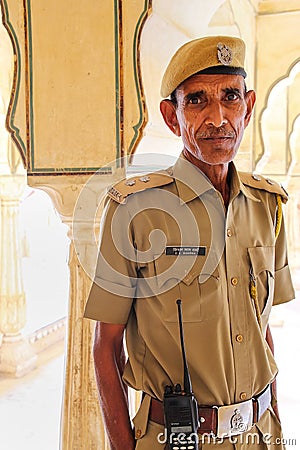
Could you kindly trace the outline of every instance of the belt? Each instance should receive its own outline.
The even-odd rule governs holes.
[[[269,384],[261,393],[249,400],[231,405],[219,406],[198,406],[199,420],[200,425],[198,431],[199,434],[209,434],[218,437],[227,437],[248,431],[255,423],[257,423],[270,404],[271,400],[271,387]],[[149,419],[156,423],[165,426],[164,420],[163,403],[152,397],[150,406]]]

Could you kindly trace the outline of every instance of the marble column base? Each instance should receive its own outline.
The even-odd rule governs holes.
[[[36,367],[37,356],[34,352],[33,348],[30,344],[22,335],[18,334],[19,335],[4,335],[0,349],[0,373],[6,376],[17,377],[21,377],[28,373]]]

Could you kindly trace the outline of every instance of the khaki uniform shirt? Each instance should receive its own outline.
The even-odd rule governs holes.
[[[226,212],[221,196],[204,174],[181,156],[172,169],[158,173],[120,183],[110,191],[111,197],[105,212],[98,263],[95,278],[85,310],[85,317],[109,323],[126,324],[127,349],[129,357],[125,368],[124,379],[129,386],[162,400],[165,385],[184,382],[176,300],[182,299],[185,345],[193,389],[199,404],[206,405],[234,404],[261,392],[276,375],[277,368],[265,338],[265,331],[271,306],[291,300],[294,294],[288,265],[284,222],[276,241],[275,230],[277,209],[276,192],[285,202],[287,197],[279,185],[260,177],[237,173],[234,164],[230,163],[230,202]],[[259,306],[263,331],[259,326],[256,311],[250,293],[250,269],[256,282]]]

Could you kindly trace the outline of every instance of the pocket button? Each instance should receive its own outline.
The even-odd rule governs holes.
[[[242,343],[243,341],[243,335],[239,334],[236,336],[236,340],[238,343]]]
[[[234,287],[235,286],[238,284],[238,278],[236,277],[232,277],[231,279],[231,283]]]
[[[241,392],[240,397],[240,399],[244,401],[245,399],[246,401],[247,396],[248,395],[244,392]]]

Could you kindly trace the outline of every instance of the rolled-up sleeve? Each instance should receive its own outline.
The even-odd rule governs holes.
[[[134,239],[131,224],[126,205],[120,205],[110,200],[104,214],[101,226],[101,234],[98,258],[94,279],[85,308],[84,317],[108,323],[122,324],[126,323],[131,310],[136,288],[137,270],[135,256]]]
[[[283,218],[280,232],[278,238],[276,242],[275,253],[275,281],[274,298],[273,303],[274,305],[284,303],[289,301],[295,298],[295,294],[292,281],[290,270],[288,263],[287,246],[284,220]]]

